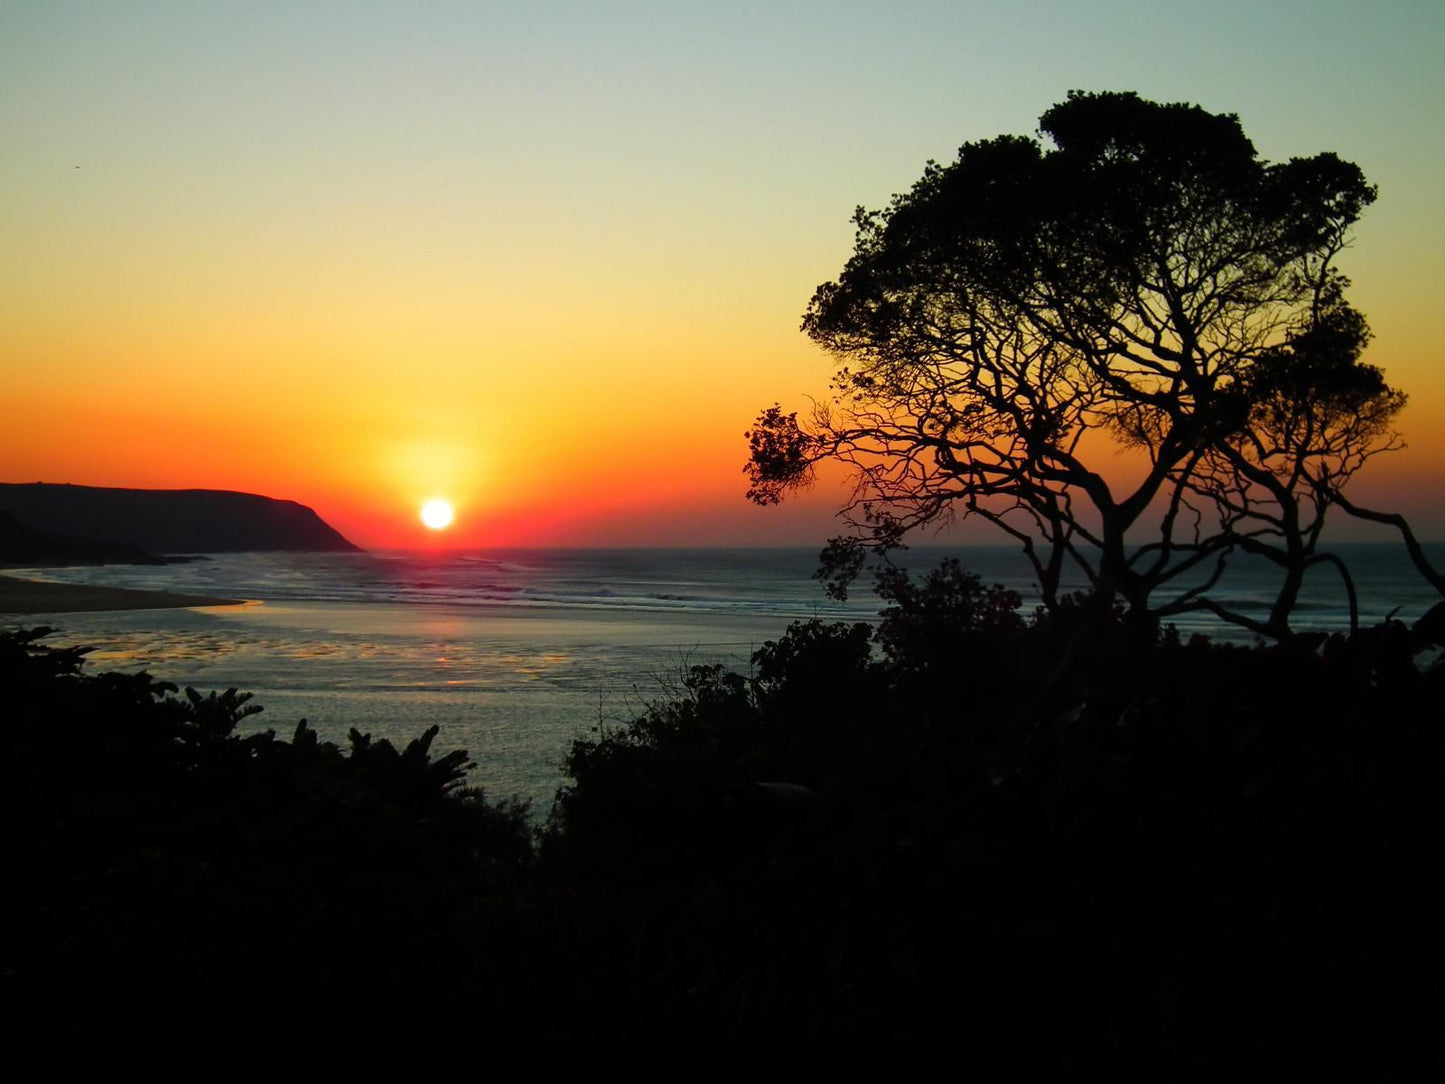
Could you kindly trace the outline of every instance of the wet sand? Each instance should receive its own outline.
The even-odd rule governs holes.
[[[0,575],[0,614],[47,614],[238,605],[242,604],[242,600],[228,599],[168,592],[31,581]]]

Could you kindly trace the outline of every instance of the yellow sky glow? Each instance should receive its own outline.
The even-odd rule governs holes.
[[[1445,369],[1437,363],[1445,322],[1434,293],[1445,269],[1439,54],[1445,47],[1445,8],[1334,9],[1315,35],[1292,34],[1283,13],[1156,4],[1098,9],[1040,3],[1026,18],[989,5],[860,6],[823,21],[804,11],[564,4],[545,18],[510,5],[418,10],[402,4],[186,6],[15,3],[0,16],[0,417],[0,480],[242,489],[305,502],[364,547],[424,544],[420,502],[441,493],[466,512],[445,533],[449,545],[819,544],[846,492],[833,482],[783,508],[756,509],[743,502],[744,428],[774,399],[795,410],[827,392],[830,362],[798,332],[798,318],[817,284],[836,275],[850,252],[852,207],[881,205],[966,140],[1027,131],[1069,88],[1122,89],[1236,113],[1268,159],[1333,150],[1359,162],[1381,191],[1346,258],[1356,300],[1377,333],[1369,358],[1412,397],[1402,423],[1410,449],[1370,467],[1360,491],[1421,518],[1431,536],[1445,536]]]

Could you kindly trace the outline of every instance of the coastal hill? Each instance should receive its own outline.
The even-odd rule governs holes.
[[[83,564],[145,564],[166,563],[169,559],[156,556],[138,547],[105,542],[81,541],[42,533],[31,529],[7,512],[0,510],[0,566],[62,565]]]
[[[63,540],[63,546],[115,552],[109,560],[125,560],[121,552],[143,551],[148,554],[206,553],[250,551],[360,551],[307,506],[254,494],[214,490],[143,490],[42,483],[24,484],[0,483],[0,512],[11,518],[15,534]]]

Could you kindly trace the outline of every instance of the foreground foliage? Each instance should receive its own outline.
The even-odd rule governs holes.
[[[466,929],[508,922],[531,853],[525,810],[463,787],[466,753],[429,757],[435,727],[402,751],[352,730],[348,752],[321,741],[303,719],[288,742],[269,731],[240,738],[235,725],[259,709],[234,690],[206,696],[138,674],[82,674],[80,650],[47,648],[39,630],[0,636],[0,665],[5,701],[3,795],[9,869],[2,1005],[9,1024],[88,1032],[305,1032],[353,1017],[403,1021],[445,1011]]]
[[[621,730],[575,745],[542,855],[567,870],[596,944],[626,944],[630,1011],[671,1028],[916,1032],[1436,1032],[1441,1018],[1442,900],[1435,873],[1442,851],[1442,667],[1421,667],[1432,635],[1394,623],[1350,639],[1303,640],[1259,650],[1188,643],[1118,619],[1078,637],[1080,608],[1021,622],[1009,597],[950,566],[922,586],[884,580],[892,603],[879,626],[802,624],[757,654],[751,676],[695,668],[683,694]]]
[[[44,648],[38,633],[0,635],[0,674],[7,700],[4,789],[12,871],[2,997],[10,1024],[44,1032],[334,1035],[368,1029],[453,1026],[484,1033],[842,1033],[1437,1032],[1444,1007],[1441,904],[1443,666],[1432,663],[1442,617],[1253,650],[1179,640],[1123,618],[1085,625],[1082,603],[1022,618],[1018,598],[948,563],[920,583],[889,571],[877,585],[887,607],[876,625],[800,623],[757,653],[749,675],[703,666],[637,721],[573,745],[567,785],[533,844],[523,811],[462,787],[465,753],[430,757],[431,732],[401,751],[353,732],[349,752],[319,741],[303,722],[291,740],[234,730],[252,708],[245,695],[178,693],[144,675],[82,675],[80,652]]]

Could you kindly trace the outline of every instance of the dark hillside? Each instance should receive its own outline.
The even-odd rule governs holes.
[[[80,541],[44,534],[30,529],[7,512],[0,511],[0,566],[27,566],[89,564],[131,564],[164,563],[165,559],[150,554],[138,547],[100,542]]]
[[[112,548],[133,547],[153,553],[202,553],[262,550],[317,551],[355,551],[359,550],[306,506],[253,494],[214,490],[142,490],[37,483],[31,484],[0,484],[0,512],[7,513],[32,532]]]

